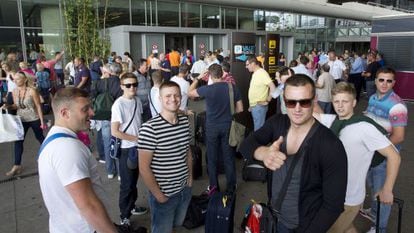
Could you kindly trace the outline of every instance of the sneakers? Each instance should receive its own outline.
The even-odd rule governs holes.
[[[376,221],[375,215],[374,217],[371,212],[371,208],[365,209],[361,208],[359,211],[359,214],[363,217],[367,219],[373,223],[377,222]],[[375,228],[374,231],[375,233]]]
[[[108,176],[108,179],[113,179],[114,177],[114,175],[112,174],[108,174],[107,178]]]
[[[142,215],[147,213],[148,212],[147,208],[143,207],[138,207],[136,206],[132,211],[131,209],[131,214],[136,215]]]
[[[206,191],[209,197],[213,195],[214,193],[218,192],[217,186],[208,186],[207,191]]]
[[[130,226],[130,220],[127,218],[123,218],[122,220],[121,218],[120,224],[124,226]]]
[[[366,233],[376,233],[376,228],[375,227],[371,227]]]
[[[105,160],[101,159],[99,159],[98,162],[102,164],[105,164],[107,162]]]

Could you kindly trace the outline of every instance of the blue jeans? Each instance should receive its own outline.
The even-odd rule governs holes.
[[[366,91],[368,99],[373,95],[377,92],[376,91],[375,81],[366,81]]]
[[[191,187],[186,186],[182,191],[170,197],[167,202],[163,203],[159,203],[153,195],[149,192],[149,203],[151,215],[151,233],[166,233],[173,232],[173,228],[182,225],[184,221],[186,215],[187,209],[191,199]]]
[[[230,124],[228,125],[208,125],[206,128],[206,144],[207,148],[206,150],[209,181],[210,186],[214,186],[218,187],[218,173],[217,169],[219,160],[217,156],[222,156],[224,164],[225,171],[227,183],[226,185],[227,191],[234,191],[236,184],[235,154],[233,149],[228,142],[229,140]]]
[[[332,104],[333,103],[329,102],[318,101],[318,104],[325,114],[331,114],[332,112]]]
[[[138,195],[137,184],[139,173],[139,169],[129,169],[127,166],[127,160],[130,153],[138,153],[137,147],[133,147],[129,148],[121,148],[121,155],[119,159],[119,174],[121,178],[120,187],[119,202],[119,206],[121,214],[121,219],[128,218],[131,216],[131,212],[134,207],[135,209],[135,203],[137,199]]]
[[[117,174],[116,163],[114,159],[112,159],[109,155],[110,150],[111,130],[111,122],[106,120],[102,120],[104,121],[100,121],[101,125],[101,130],[97,131],[97,139],[96,137],[97,149],[98,153],[101,160],[105,160],[105,165],[107,173],[108,174],[113,174],[113,175]]]
[[[255,106],[251,108],[251,112],[253,119],[254,127],[254,131],[255,131],[262,127],[264,123],[266,118],[266,114],[268,109],[268,105],[262,105],[256,104]]]
[[[382,163],[375,167],[369,169],[367,176],[367,184],[371,191],[371,213],[376,219],[377,209],[377,203],[375,195],[378,192],[382,189],[385,182],[386,174],[386,166],[387,164],[385,159]],[[379,223],[380,233],[385,233],[387,226],[391,210],[391,205],[380,204],[380,218]]]
[[[24,130],[24,137],[25,137],[29,128],[33,128],[32,129],[36,138],[40,144],[42,144],[45,138],[43,134],[43,130],[40,128],[41,124],[40,120],[34,120],[36,121],[26,122],[22,122],[22,123]],[[23,140],[15,141],[14,145],[15,153],[15,160],[14,165],[21,165],[22,156],[24,148],[24,138]]]

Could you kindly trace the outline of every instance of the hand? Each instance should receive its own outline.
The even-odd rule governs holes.
[[[187,182],[187,186],[190,187],[192,187],[193,181],[192,175],[191,177],[190,175]]]
[[[394,197],[392,191],[380,190],[379,192],[375,194],[375,196],[379,196],[380,202],[384,203],[382,204],[392,205],[393,203]]]
[[[162,192],[157,198],[156,196],[156,199],[158,202],[162,204],[163,203],[167,202],[169,199],[170,198],[166,197]]]
[[[284,163],[286,159],[286,155],[282,152],[280,152],[280,147],[284,139],[281,135],[278,140],[268,147],[268,152],[263,158],[264,165],[268,168],[274,171],[275,170],[279,169]]]
[[[42,130],[46,130],[48,128],[47,124],[42,123],[40,126],[40,127]]]

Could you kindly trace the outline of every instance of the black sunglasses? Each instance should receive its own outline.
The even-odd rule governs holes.
[[[138,84],[136,81],[135,83],[121,84],[127,88],[136,87],[138,86]]]
[[[297,106],[297,102],[303,108],[307,108],[311,107],[313,99],[314,98],[306,99],[296,100],[292,100],[284,98],[285,104],[287,108],[295,108]]]
[[[381,83],[385,81],[390,84],[395,80],[387,79],[380,78],[377,80]]]

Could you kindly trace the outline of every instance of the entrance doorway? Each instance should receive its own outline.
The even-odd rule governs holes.
[[[186,49],[191,49],[189,50],[193,51],[193,35],[191,34],[165,34],[165,43],[166,49],[177,49],[182,52],[185,52]]]

